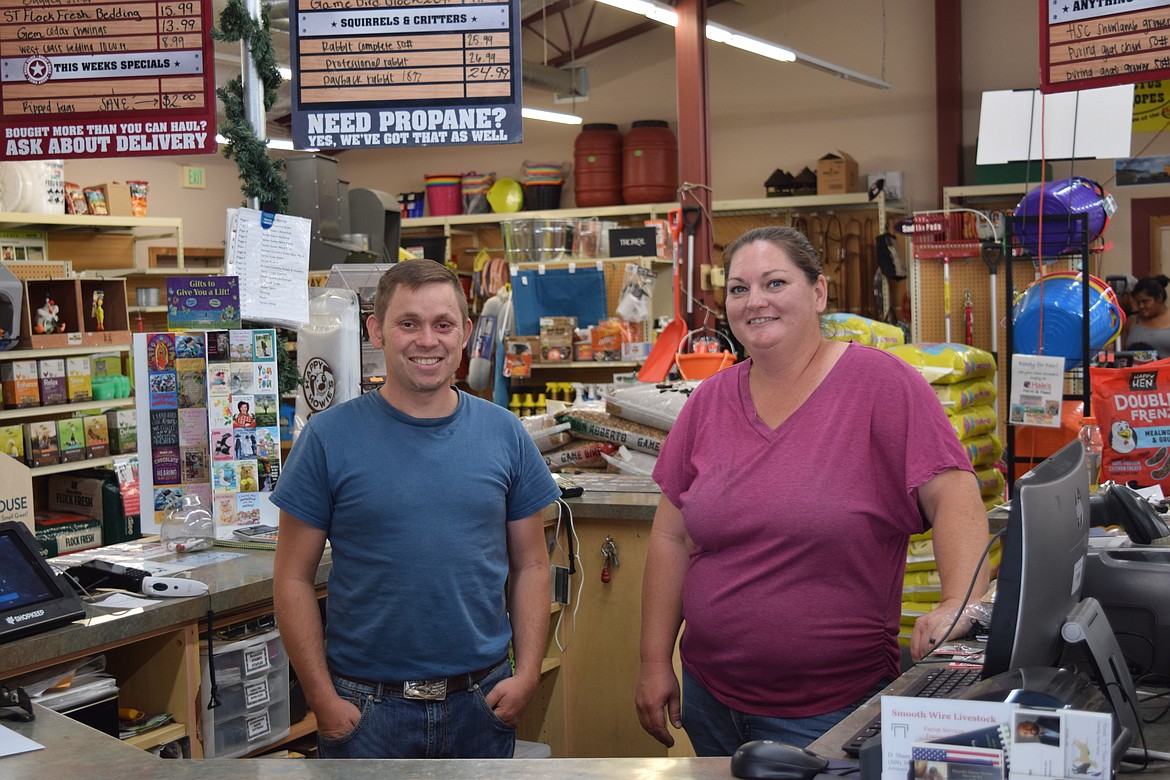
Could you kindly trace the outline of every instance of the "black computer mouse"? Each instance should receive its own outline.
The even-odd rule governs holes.
[[[735,777],[753,780],[810,780],[828,766],[829,760],[808,750],[770,740],[754,740],[741,745],[731,757],[731,772]]]

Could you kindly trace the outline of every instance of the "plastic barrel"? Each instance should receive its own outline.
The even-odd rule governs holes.
[[[667,122],[659,120],[641,120],[633,122],[632,126],[623,139],[622,174],[622,196],[625,204],[668,202],[677,200],[678,176],[678,148],[676,139]]]
[[[1020,243],[1034,255],[1055,255],[1076,251],[1081,244],[1077,225],[1068,220],[1072,214],[1086,214],[1088,219],[1088,241],[1092,242],[1102,234],[1116,208],[1115,201],[1096,182],[1080,177],[1073,177],[1044,184],[1029,191],[1017,205],[1015,215],[1023,217],[1039,217],[1038,221],[1025,221],[1021,228]]]
[[[623,138],[616,124],[592,123],[583,126],[574,143],[574,194],[576,205],[580,207],[593,207],[619,205],[623,204],[622,181]]]
[[[462,174],[425,175],[426,191],[426,204],[431,216],[439,216],[458,215],[463,213],[462,188]]]
[[[1083,359],[1082,349],[1083,297],[1081,274],[1072,272],[1059,272],[1044,277],[1031,284],[1018,298],[1013,311],[1013,343],[1017,353],[1065,357],[1065,371],[1078,367]],[[1090,299],[1089,310],[1090,350],[1095,351],[1103,347],[1119,333],[1124,322],[1124,315],[1111,288],[1098,278],[1090,276]]]

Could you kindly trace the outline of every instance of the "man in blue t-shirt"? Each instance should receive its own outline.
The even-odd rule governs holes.
[[[399,263],[381,277],[367,327],[371,343],[386,355],[386,379],[379,389],[313,416],[297,438],[271,500],[282,510],[274,573],[276,612],[284,644],[317,720],[319,755],[323,758],[416,758],[511,757],[516,725],[538,686],[549,621],[550,582],[541,512],[560,492],[530,436],[509,411],[454,388],[451,383],[470,333],[467,303],[456,275],[436,262],[422,260]],[[325,623],[317,607],[314,577],[328,540],[332,561]]]

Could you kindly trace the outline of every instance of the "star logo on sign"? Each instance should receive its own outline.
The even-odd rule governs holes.
[[[41,84],[46,82],[51,78],[53,71],[53,67],[51,61],[42,56],[32,57],[25,61],[24,68],[24,74],[27,81],[34,84]]]

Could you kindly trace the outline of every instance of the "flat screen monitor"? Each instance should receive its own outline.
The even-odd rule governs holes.
[[[1082,443],[1075,439],[1018,479],[1013,485],[1011,505],[1005,535],[983,671],[985,679],[1006,671],[1028,667],[1054,667],[1060,664],[1065,646],[1061,633],[1065,620],[1081,602],[1089,529],[1089,488]]]
[[[43,631],[85,617],[84,608],[77,595],[63,579],[56,576],[40,553],[40,547],[33,535],[23,523],[14,521],[0,523],[0,642]]]

